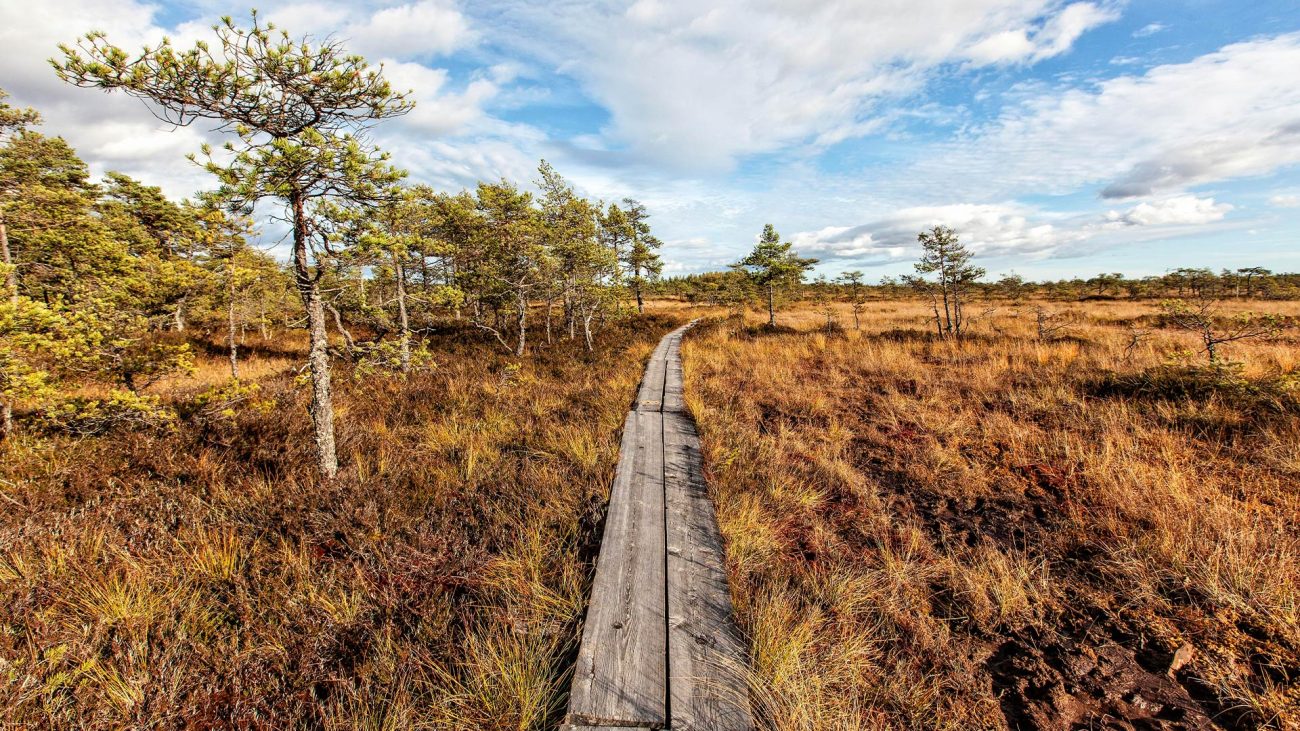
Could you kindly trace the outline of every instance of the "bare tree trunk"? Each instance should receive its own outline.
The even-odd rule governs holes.
[[[17,280],[17,270],[12,265],[12,258],[9,243],[6,223],[2,213],[0,213],[0,260],[6,265],[5,286],[12,306],[16,309],[19,303],[19,298]],[[6,441],[13,432],[14,427],[12,406],[9,401],[3,399],[0,403],[0,442]]]
[[[403,373],[409,373],[411,362],[411,337],[406,298],[405,269],[398,254],[395,250],[392,255],[394,269],[399,317],[400,339],[400,368]]]
[[[229,263],[230,269],[228,276],[228,322],[229,356],[232,379],[239,380],[238,359],[237,351],[238,347],[237,334],[238,330],[236,318],[235,295],[235,277],[233,253]]]
[[[596,310],[594,307],[583,316],[583,328],[585,349],[589,352],[594,352],[594,346],[591,326],[591,322]]]
[[[953,330],[953,320],[951,312],[950,296],[948,286],[946,282],[941,284],[942,297],[944,309],[944,329],[945,333],[951,334]],[[945,276],[941,272],[941,276]]]
[[[768,296],[769,326],[775,326],[774,293],[774,284],[770,283],[768,285]]]
[[[960,291],[958,287],[954,286],[952,295],[953,299],[953,319],[954,333],[959,340],[962,335],[962,323],[961,308]]]
[[[308,257],[308,233],[304,201],[300,193],[294,192],[290,198],[293,215],[293,247],[295,282],[306,311],[310,346],[308,361],[312,383],[312,399],[310,409],[315,433],[314,437],[318,469],[324,478],[333,479],[338,471],[333,414],[330,367],[324,305],[320,294],[318,278],[310,271]]]
[[[516,356],[522,357],[525,353],[526,345],[527,319],[527,309],[528,301],[525,293],[522,290],[517,297],[516,307],[517,311],[517,318],[518,336],[517,345],[515,351]]]
[[[183,332],[185,329],[185,322],[183,313],[183,309],[185,301],[181,300],[177,304],[173,314],[173,327],[176,332]]]
[[[942,322],[939,310],[939,301],[938,296],[932,289],[931,291],[933,312],[936,325],[936,332],[940,340],[944,338],[943,322]]]
[[[563,304],[564,310],[565,324],[568,334],[568,339],[571,341],[575,339],[576,317],[575,306],[572,287],[566,287]]]
[[[644,304],[642,286],[639,275],[635,283],[635,291],[638,309],[638,313],[644,313]]]
[[[327,303],[323,304],[324,310],[331,314],[338,332],[343,339],[344,343],[344,349],[349,359],[355,360],[356,354],[356,350],[355,341],[350,332],[344,325],[340,313],[337,308]]]
[[[552,312],[554,304],[554,299],[552,298],[547,300],[546,306],[545,327],[545,331],[546,341],[548,345],[552,344]]]
[[[17,307],[18,303],[17,269],[13,268],[6,223],[1,213],[0,215],[0,258],[6,266],[5,286],[12,305]]]

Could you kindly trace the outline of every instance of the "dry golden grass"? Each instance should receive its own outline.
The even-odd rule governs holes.
[[[732,318],[693,330],[684,347],[688,404],[701,426],[708,477],[716,499],[740,623],[751,639],[755,694],[767,727],[784,731],[835,729],[1300,729],[1300,415],[1294,383],[1300,360],[1295,331],[1282,341],[1235,343],[1227,356],[1244,361],[1247,385],[1179,392],[1179,368],[1161,369],[1175,351],[1196,347],[1186,334],[1159,328],[1155,305],[1129,302],[1043,303],[1071,323],[1059,340],[1038,343],[1031,307],[972,305],[973,335],[963,344],[935,341],[928,333],[925,302],[869,302],[858,333],[843,305],[835,316],[849,331],[825,333],[825,314],[810,304],[780,316],[776,332]],[[1300,314],[1300,304],[1228,303],[1224,309]],[[1191,660],[1167,675],[1174,657]],[[1132,327],[1148,332],[1133,345]]]
[[[0,465],[0,728],[543,729],[558,723],[623,420],[647,356],[673,320],[647,316],[610,327],[594,357],[565,342],[518,362],[475,334],[453,333],[430,342],[438,367],[405,380],[378,376],[356,380],[340,365],[335,380],[342,476],[325,485],[313,473],[305,387],[293,378],[302,343],[298,337],[249,344],[243,374],[261,386],[256,399],[227,408],[193,408],[192,397],[227,379],[222,352],[199,343],[198,373],[151,388],[181,410],[178,424],[83,438],[28,433],[4,445]]]

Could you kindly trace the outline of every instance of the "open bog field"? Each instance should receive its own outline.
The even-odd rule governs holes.
[[[760,714],[772,729],[1297,729],[1300,725],[1300,400],[1295,387],[1300,351],[1295,330],[1278,340],[1235,343],[1222,355],[1245,364],[1240,370],[1206,370],[1187,335],[1164,327],[1155,304],[1121,302],[1043,303],[1068,326],[1040,342],[1032,306],[970,307],[976,319],[966,342],[939,342],[930,333],[927,302],[872,301],[855,332],[847,306],[832,307],[840,328],[827,333],[825,309],[808,304],[778,316],[781,327],[768,331],[757,314],[710,322],[690,332],[683,349],[688,405],[699,421],[707,476],[717,505],[740,626],[752,641],[753,690]],[[1300,314],[1296,303],[1226,303],[1225,309]]]
[[[353,378],[348,365],[336,368],[341,477],[323,482],[312,468],[306,386],[294,379],[306,338],[245,344],[246,379],[238,391],[210,390],[223,381],[221,352],[201,355],[195,377],[174,379],[152,388],[180,413],[175,423],[79,438],[39,432],[13,440],[0,470],[0,728],[543,729],[559,721],[619,439],[619,432],[647,356],[671,322],[646,316],[610,325],[603,349],[587,355],[578,343],[558,343],[521,362],[485,340],[435,336],[436,367],[409,375]]]

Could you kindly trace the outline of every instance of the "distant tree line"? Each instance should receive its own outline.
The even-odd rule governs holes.
[[[986,299],[1012,300],[1033,298],[1066,301],[1105,299],[1159,300],[1175,297],[1202,297],[1283,300],[1300,299],[1300,273],[1275,273],[1260,266],[1235,269],[1179,268],[1161,275],[1129,277],[1121,273],[1101,273],[1095,276],[1033,282],[1013,273],[988,282],[984,276],[962,283],[970,296]],[[692,302],[725,306],[741,298],[757,299],[758,294],[746,277],[731,270],[667,277],[655,284],[655,295],[675,297]],[[806,282],[786,293],[788,297],[811,298],[819,286],[832,288],[834,296],[849,301],[859,296],[866,299],[891,299],[910,296],[929,296],[914,285],[913,276],[885,276],[869,283],[861,271],[850,271],[824,283]]]
[[[981,282],[987,271],[973,263],[974,256],[953,229],[939,224],[917,235],[921,255],[913,265],[914,273],[897,278],[883,277],[878,285],[866,285],[861,271],[848,271],[829,281],[823,274],[809,284],[803,280],[817,260],[799,257],[770,224],[765,227],[753,251],[726,271],[664,279],[656,285],[657,292],[696,303],[745,308],[760,300],[767,307],[769,328],[776,325],[777,292],[783,300],[810,300],[825,316],[828,331],[835,327],[836,303],[849,303],[855,329],[861,328],[861,315],[868,300],[918,296],[929,302],[935,337],[960,341],[970,330],[966,308],[972,300],[1023,302],[1033,297],[1038,339],[1051,340],[1065,327],[1059,315],[1043,305],[1041,300],[1160,299],[1159,308],[1167,325],[1196,334],[1211,366],[1220,366],[1219,346],[1239,341],[1274,338],[1296,324],[1290,319],[1274,314],[1239,313],[1229,316],[1219,311],[1218,302],[1228,298],[1293,298],[1300,295],[1300,274],[1275,274],[1258,266],[1215,273],[1208,269],[1181,268],[1159,276],[1130,279],[1119,273],[1102,273],[1093,278],[1034,283],[1012,273],[994,282]]]

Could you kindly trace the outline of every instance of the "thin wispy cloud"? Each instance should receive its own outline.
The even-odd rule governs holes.
[[[1133,32],[1133,37],[1138,38],[1142,38],[1154,35],[1164,31],[1168,28],[1165,24],[1158,22],[1153,22],[1144,26]]]

